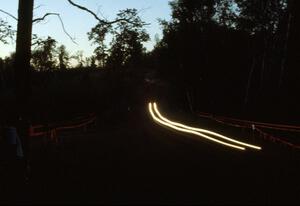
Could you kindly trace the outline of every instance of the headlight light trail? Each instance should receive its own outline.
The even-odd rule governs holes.
[[[251,148],[259,150],[261,150],[261,147],[249,144],[239,141],[235,140],[220,134],[207,130],[199,128],[192,127],[176,122],[171,121],[166,118],[162,116],[157,108],[157,104],[155,103],[153,103],[154,109],[154,111],[160,119],[172,125],[180,127],[188,130],[197,131],[203,133],[209,134],[231,142],[245,146]]]
[[[167,122],[163,121],[157,117],[155,115],[152,108],[152,103],[149,103],[148,105],[149,111],[153,119],[157,122],[161,124],[171,128],[175,130],[179,131],[196,135],[207,139],[218,143],[226,146],[241,150],[245,150],[245,147],[243,147],[235,145],[221,141],[203,134],[199,132],[182,128],[175,126]]]

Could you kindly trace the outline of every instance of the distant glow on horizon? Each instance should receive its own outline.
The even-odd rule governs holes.
[[[152,108],[152,103],[149,103],[148,106],[149,111],[152,117],[155,121],[159,123],[175,130],[187,133],[193,134],[197,136],[199,136],[217,143],[233,148],[240,150],[245,150],[245,148],[240,146],[239,146],[224,142],[203,134],[199,132],[182,128],[175,126],[172,124],[166,122],[162,120],[155,116],[155,115]]]
[[[56,45],[64,44],[71,55],[75,54],[78,51],[84,51],[84,57],[91,56],[96,46],[92,45],[88,38],[87,34],[97,23],[93,16],[92,16],[86,12],[72,6],[67,1],[47,0],[35,0],[34,18],[38,18],[49,12],[55,13],[59,13],[64,22],[66,29],[71,36],[74,37],[78,45],[74,44],[63,31],[59,19],[55,16],[49,16],[44,22],[38,23],[33,25],[33,34],[36,34],[40,37],[46,38],[48,35],[55,39],[59,43]],[[139,15],[143,21],[152,24],[145,27],[151,38],[150,42],[143,43],[147,50],[151,50],[155,43],[155,35],[162,36],[161,27],[156,19],[160,19],[171,20],[171,9],[168,4],[169,0],[115,0],[111,1],[89,0],[76,0],[75,2],[90,9],[96,13],[101,17],[111,20],[115,18],[118,11],[128,8],[135,8],[140,11]],[[18,6],[18,0],[9,0],[0,6],[1,9],[10,13],[15,16],[17,16]],[[8,56],[15,51],[15,42],[9,42],[8,46],[0,43],[0,57]],[[13,29],[17,30],[17,21],[0,12],[0,18],[6,21],[11,25]]]
[[[157,107],[156,103],[153,103],[154,109],[154,110],[160,119],[166,122],[175,126],[181,127],[189,130],[196,131],[203,133],[205,133],[221,138],[235,143],[238,144],[255,149],[260,150],[261,150],[261,147],[249,144],[239,141],[233,139],[217,133],[207,130],[204,129],[187,126],[183,124],[171,121],[166,118],[162,116],[157,108]]]

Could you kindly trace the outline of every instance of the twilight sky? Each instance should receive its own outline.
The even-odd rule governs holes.
[[[35,7],[37,7],[34,11],[34,18],[42,17],[45,13],[50,12],[60,13],[65,25],[67,32],[74,37],[78,45],[74,44],[63,31],[59,19],[55,16],[50,16],[43,22],[33,25],[33,33],[41,37],[45,37],[50,36],[58,41],[58,45],[62,44],[66,45],[68,51],[72,54],[79,50],[83,51],[85,56],[90,56],[92,53],[94,48],[88,40],[87,35],[91,28],[96,25],[97,21],[89,14],[71,5],[65,0],[35,0]],[[145,44],[146,48],[150,50],[153,48],[155,35],[158,34],[161,38],[161,28],[157,20],[159,18],[169,20],[171,12],[168,4],[169,0],[74,0],[74,2],[86,7],[98,14],[99,18],[102,15],[109,20],[112,20],[120,10],[127,8],[135,8],[138,10],[142,10],[139,14],[143,21],[152,24],[145,27],[152,40]],[[0,9],[7,11],[17,17],[18,0],[0,0]],[[8,56],[10,52],[15,51],[15,45],[13,41],[8,45],[4,45],[0,42],[0,57]],[[16,29],[17,23],[15,20],[3,13],[0,13],[0,18],[7,21]]]

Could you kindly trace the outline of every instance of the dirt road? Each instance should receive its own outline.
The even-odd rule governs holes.
[[[194,141],[178,133],[174,133],[154,123],[149,116],[146,107],[125,112],[120,117],[113,113],[105,118],[98,115],[97,127],[92,129],[85,133],[81,131],[72,134],[61,136],[61,143],[57,145],[45,145],[40,141],[36,140],[32,143],[31,178],[28,185],[25,185],[20,194],[0,197],[4,203],[116,203],[161,203],[208,203],[213,204],[228,203],[261,204],[300,203],[299,179],[299,152],[262,140],[258,137],[253,137],[253,143],[261,144],[263,148],[262,152],[246,151],[238,151],[208,142],[206,140]],[[206,125],[220,127],[215,123],[204,120]],[[237,134],[242,132],[231,128],[227,131]]]

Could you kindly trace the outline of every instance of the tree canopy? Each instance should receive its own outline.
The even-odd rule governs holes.
[[[293,46],[298,44],[296,39],[292,40],[294,29],[299,22],[296,16],[294,1],[282,0],[268,0],[264,1],[256,0],[252,1],[248,0],[172,0],[170,4],[172,11],[172,19],[168,21],[160,20],[163,31],[163,35],[151,55],[159,74],[173,83],[177,90],[182,90],[182,94],[193,94],[193,105],[198,108],[212,109],[216,112],[227,110],[229,115],[233,110],[240,114],[255,108],[265,112],[270,112],[285,104],[278,100],[286,97],[287,87],[290,91],[297,88],[295,79],[287,75],[292,73],[299,77],[299,70],[294,69],[290,63],[298,52]],[[222,109],[225,104],[227,109]]]
[[[15,31],[12,29],[11,25],[7,24],[9,23],[0,18],[0,42],[2,42],[4,44],[8,44],[8,39],[13,39],[14,35],[15,35]]]
[[[143,44],[150,39],[145,29],[146,24],[139,16],[139,12],[135,9],[126,9],[119,11],[115,19],[109,20],[100,18],[92,11],[72,1],[68,0],[71,5],[88,13],[98,21],[87,35],[92,44],[97,46],[90,57],[85,57],[80,51],[71,56],[64,46],[56,47],[58,43],[52,38],[33,40],[32,51],[27,47],[31,45],[31,34],[30,30],[32,23],[41,21],[54,13],[49,13],[40,18],[34,19],[26,12],[20,12],[19,22],[26,20],[27,27],[23,22],[19,24],[20,29],[26,33],[26,37],[21,33],[17,39],[16,68],[24,68],[25,63],[32,57],[31,62],[34,67],[41,71],[45,71],[55,68],[65,69],[75,65],[70,64],[70,59],[75,59],[78,64],[74,67],[107,68],[113,69],[150,67],[157,72],[159,77],[170,83],[181,102],[189,102],[195,109],[214,110],[214,112],[245,113],[251,114],[251,111],[256,110],[269,113],[281,107],[291,108],[298,104],[300,97],[296,94],[299,89],[298,80],[300,76],[298,67],[299,53],[299,15],[296,11],[300,8],[298,1],[294,0],[185,0],[170,0],[171,16],[171,21],[160,20],[163,34],[161,38],[156,38],[156,44],[153,51],[147,53]],[[4,43],[15,33],[6,22],[1,19],[0,24],[0,41]],[[28,74],[24,72],[15,72],[20,80],[24,79],[21,74]],[[32,11],[31,5],[19,4],[27,9]],[[283,99],[291,99],[285,103]]]
[[[101,23],[97,24],[88,34],[90,40],[97,46],[94,52],[96,58],[101,64],[103,66],[107,63],[108,67],[116,68],[120,68],[126,65],[135,65],[139,63],[145,50],[142,43],[149,40],[149,36],[143,27],[147,24],[141,20],[136,9],[126,9],[120,11],[117,15],[117,19],[129,19],[131,22],[125,21],[120,21],[113,26]],[[112,35],[112,39],[109,50],[105,43],[106,37],[108,34]]]

